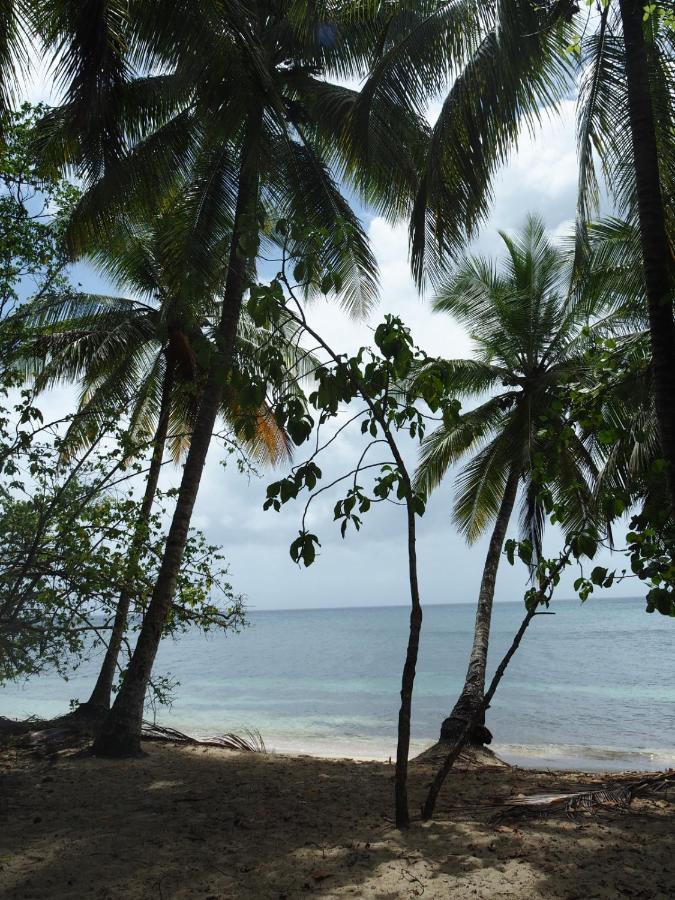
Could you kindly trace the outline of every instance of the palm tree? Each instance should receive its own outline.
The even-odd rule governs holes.
[[[522,126],[534,127],[575,89],[578,93],[579,195],[579,238],[583,244],[584,224],[597,211],[599,193],[595,162],[600,161],[608,190],[621,216],[639,225],[653,361],[654,390],[662,449],[671,473],[675,473],[675,334],[671,301],[673,244],[670,223],[675,171],[675,76],[672,65],[675,32],[668,17],[646,14],[643,0],[603,0],[595,6],[570,0],[497,0],[461,3],[427,0],[411,4],[403,0],[391,12],[379,55],[359,100],[360,116],[367,119],[369,105],[384,96],[404,107],[419,110],[442,92],[446,96],[433,129],[410,225],[413,268],[420,281],[426,271],[434,278],[442,268],[445,254],[458,254],[488,213],[494,176],[516,145]],[[670,477],[671,506],[675,507],[675,474]]]
[[[79,293],[59,303],[44,304],[27,322],[30,337],[21,345],[19,358],[25,371],[41,390],[62,381],[81,383],[81,397],[78,411],[64,439],[64,452],[74,452],[89,444],[104,422],[112,416],[128,417],[131,444],[152,449],[136,530],[132,538],[124,585],[117,603],[114,620],[101,668],[89,700],[78,708],[77,714],[100,718],[110,707],[113,683],[138,575],[137,568],[147,532],[168,442],[174,462],[178,462],[187,448],[205,375],[198,363],[198,353],[211,344],[212,320],[217,316],[223,276],[222,260],[214,254],[209,271],[202,268],[199,281],[175,242],[166,241],[166,233],[173,214],[167,212],[148,225],[122,223],[113,240],[88,255],[116,288],[135,294],[133,299]],[[276,464],[290,455],[290,441],[265,405],[249,410],[230,385],[221,398],[221,416],[229,427],[240,431],[244,420],[253,424],[243,439],[248,450],[261,463]],[[238,356],[251,357],[251,351],[267,337],[244,320],[238,342]],[[289,363],[295,354],[289,343]]]
[[[652,362],[646,306],[646,292],[641,257],[641,238],[638,226],[615,218],[607,218],[591,224],[581,278],[582,290],[607,309],[608,315],[596,324],[593,332],[612,340],[603,344],[603,353],[610,357],[613,371],[610,382],[599,395],[602,432],[599,438],[594,422],[587,426],[587,440],[595,444],[593,451],[600,468],[594,490],[599,508],[599,515],[610,522],[617,515],[616,500],[621,498],[620,507],[663,509],[662,499],[663,485],[659,482],[657,461],[661,455],[652,376]]]
[[[374,104],[368,124],[355,139],[357,92],[329,81],[328,76],[347,77],[361,70],[372,44],[372,32],[353,18],[353,3],[300,3],[293,0],[236,0],[226,3],[138,3],[112,9],[105,3],[79,10],[55,0],[45,0],[41,34],[46,47],[57,55],[57,76],[66,88],[65,102],[45,123],[43,151],[55,164],[75,164],[92,184],[70,229],[73,246],[108,228],[124,209],[145,210],[189,172],[185,222],[195,267],[228,235],[222,309],[215,336],[218,352],[212,360],[200,402],[160,572],[125,679],[93,749],[108,755],[137,754],[146,687],[172,597],[214,424],[232,366],[242,306],[266,210],[272,208],[324,235],[320,261],[341,274],[340,301],[353,312],[367,308],[376,295],[376,266],[361,225],[337,187],[336,176],[347,180],[363,197],[391,214],[408,212],[418,156],[427,131],[419,119],[385,100]]]
[[[416,482],[427,495],[438,486],[452,465],[469,458],[457,475],[453,515],[456,525],[470,543],[493,525],[480,586],[473,642],[463,690],[441,729],[441,740],[454,741],[483,701],[491,618],[497,571],[512,514],[521,491],[520,526],[536,557],[540,550],[546,515],[537,472],[539,461],[552,451],[551,430],[566,438],[555,481],[548,487],[569,511],[568,526],[589,512],[593,479],[597,474],[593,458],[578,435],[566,425],[558,392],[570,377],[583,371],[585,345],[580,331],[599,310],[582,295],[570,291],[570,255],[549,243],[542,220],[531,216],[516,238],[500,233],[507,252],[499,269],[489,260],[465,256],[434,299],[434,310],[448,313],[468,327],[477,353],[474,359],[431,361],[426,368],[442,367],[460,396],[478,401],[477,405],[462,415],[455,424],[441,426],[424,441]],[[489,743],[491,735],[482,723],[475,729],[471,740],[476,744]]]

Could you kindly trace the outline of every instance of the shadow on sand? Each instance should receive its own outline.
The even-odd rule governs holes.
[[[384,764],[147,745],[147,756],[133,761],[100,760],[89,757],[60,757],[51,763],[6,753],[2,786],[4,820],[0,829],[0,895],[7,900],[90,898],[122,900],[190,898],[289,898],[303,897],[434,898],[456,897],[669,898],[675,896],[675,867],[672,850],[673,806],[664,801],[638,802],[628,813],[615,810],[576,820],[536,820],[514,826],[491,824],[489,803],[515,793],[574,789],[593,777],[496,768],[454,772],[446,783],[436,821],[425,826],[417,821],[407,833],[397,833],[392,824],[393,768]],[[411,766],[411,809],[418,809],[432,770],[424,764]]]

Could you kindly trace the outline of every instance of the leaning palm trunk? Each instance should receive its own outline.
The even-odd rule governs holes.
[[[516,499],[521,469],[515,464],[509,472],[502,500],[490,541],[481,582],[474,631],[474,638],[465,683],[461,694],[448,718],[442,722],[440,739],[444,741],[456,741],[470,719],[477,718],[470,737],[470,742],[477,744],[490,743],[492,736],[484,724],[483,704],[492,610],[497,573],[506,533]]]
[[[220,367],[212,366],[203,394],[186,461],[177,501],[156,585],[123,684],[92,748],[94,753],[107,756],[139,755],[144,702],[149,679],[175,590],[187,540],[189,527],[212,434],[222,399],[226,376],[232,362],[249,261],[242,248],[249,230],[255,226],[259,179],[257,171],[257,134],[261,118],[253,113],[249,121],[249,138],[243,150],[238,193],[230,249],[229,266],[223,301],[223,310],[218,332]]]
[[[117,604],[113,626],[103,662],[94,688],[88,701],[78,708],[78,714],[96,717],[101,716],[109,710],[112,692],[112,688],[123,638],[126,630],[130,604],[134,594],[134,583],[136,570],[147,533],[150,517],[156,494],[167,439],[174,382],[174,365],[167,352],[166,367],[163,383],[158,423],[153,443],[153,451],[141,507],[133,538],[124,582]]]
[[[663,455],[667,461],[671,508],[675,510],[675,331],[671,292],[671,272],[672,258],[667,236],[652,99],[650,91],[648,61],[643,28],[643,0],[619,0],[624,34],[628,105],[637,189],[637,200],[651,341],[654,396]]]

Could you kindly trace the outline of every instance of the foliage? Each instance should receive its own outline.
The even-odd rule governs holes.
[[[421,171],[410,224],[413,268],[419,281],[427,274],[434,278],[443,267],[445,255],[463,251],[467,238],[473,237],[489,211],[494,177],[515,146],[523,125],[531,129],[542,120],[543,111],[568,96],[574,69],[564,51],[573,30],[570,19],[574,3],[539,4],[528,0],[510,0],[506,3],[484,2],[441,3],[429,2],[396,4],[381,40],[381,49],[358,100],[364,116],[383,97],[393,98],[400,107],[420,111],[440,95],[444,100],[431,134]]]
[[[631,510],[631,515],[622,553],[628,558],[631,576],[627,576],[626,569],[608,571],[597,566],[589,579],[577,580],[574,589],[580,589],[583,600],[593,591],[594,586],[607,587],[627,577],[635,577],[645,583],[647,610],[675,617],[675,531],[668,505],[663,503],[666,487],[666,463],[660,453],[653,404],[649,389],[649,355],[638,342],[638,352],[626,352],[625,342],[609,338],[588,353],[594,387],[589,391],[572,384],[567,399],[570,419],[581,423],[605,449],[605,468],[596,490],[596,501],[610,527]],[[631,386],[634,396],[636,384],[644,398],[642,407],[621,403],[621,390]]]
[[[384,97],[418,113],[441,95],[443,102],[426,149],[410,224],[413,265],[417,279],[442,275],[446,257],[460,255],[489,212],[496,173],[515,150],[522,130],[532,130],[562,108],[562,102],[576,94],[579,156],[579,239],[583,244],[585,225],[598,212],[600,177],[620,214],[634,221],[637,212],[635,172],[629,123],[622,24],[617,2],[569,0],[441,3],[404,1],[393,4],[379,48],[357,104],[366,119],[372,106]],[[646,3],[644,21],[663,193],[667,198],[673,194],[673,160],[674,84],[671,64],[674,33],[669,5]]]
[[[314,269],[290,250],[291,243],[301,235],[303,245],[320,244],[322,236],[298,223],[282,221],[276,227],[287,236],[281,270],[269,284],[258,284],[251,292],[247,310],[257,324],[268,323],[277,329],[294,322],[299,340],[306,334],[324,355],[311,373],[311,390],[297,379],[289,391],[289,379],[272,345],[266,348],[268,383],[258,385],[261,392],[270,391],[277,422],[284,427],[298,446],[308,441],[316,429],[316,449],[306,461],[295,466],[290,475],[269,485],[264,509],[281,510],[281,506],[305,491],[309,494],[299,534],[289,549],[294,561],[309,566],[315,561],[318,537],[307,530],[306,520],[311,501],[323,491],[347,480],[350,485],[344,497],[335,504],[334,516],[344,537],[350,526],[359,531],[363,516],[375,504],[385,502],[410,503],[415,514],[423,516],[425,505],[422,495],[413,489],[396,442],[400,432],[419,442],[425,435],[429,410],[451,423],[458,416],[459,404],[449,392],[450,378],[440,376],[420,380],[417,396],[403,394],[400,387],[410,376],[414,365],[424,363],[428,357],[414,346],[409,330],[398,317],[387,315],[374,331],[374,348],[363,347],[351,356],[337,354],[320,334],[311,328],[296,295],[311,287],[311,279],[328,291],[340,275],[330,270]],[[336,433],[322,445],[320,429],[347,412],[349,421],[336,429],[340,432],[358,420],[367,442],[356,467],[326,486],[316,488],[323,475],[316,458],[334,441]],[[375,445],[387,445],[391,457],[379,463],[367,461],[367,455]],[[371,489],[359,483],[364,473],[377,470]],[[355,413],[348,407],[359,399],[364,405]]]
[[[45,425],[28,391],[22,391],[21,401],[5,411],[0,428],[0,528],[4,536],[0,553],[0,630],[2,641],[0,680],[34,674],[49,665],[64,675],[104,640],[122,588],[127,581],[129,548],[140,511],[132,481],[144,471],[140,457],[130,458],[128,435],[109,422],[89,451],[63,461],[63,434],[67,421]],[[232,593],[220,549],[209,545],[200,531],[192,531],[188,540],[185,561],[180,573],[177,596],[165,631],[173,634],[193,624],[208,630],[213,627],[239,627],[243,622],[241,599]],[[134,573],[134,616],[142,615],[154,582],[163,545],[165,509],[161,503],[150,520]]]
[[[374,331],[374,348],[363,347],[354,355],[339,354],[309,323],[298,297],[315,286],[328,291],[341,276],[329,267],[322,270],[307,266],[293,245],[300,237],[304,246],[320,245],[323,238],[302,223],[283,221],[277,227],[283,237],[281,269],[269,285],[258,285],[252,292],[247,306],[252,319],[278,329],[291,323],[296,326],[298,339],[309,339],[321,356],[311,375],[311,391],[296,381],[291,391],[272,344],[265,350],[272,358],[267,383],[257,383],[261,396],[271,389],[276,417],[299,446],[316,434],[314,450],[306,461],[294,467],[289,476],[268,486],[265,508],[279,510],[283,504],[308,492],[299,533],[289,549],[294,562],[308,566],[315,561],[320,538],[308,528],[307,515],[313,499],[337,485],[347,483],[347,492],[334,506],[334,517],[344,538],[350,526],[359,532],[363,516],[377,503],[390,502],[402,506],[405,510],[409,592],[411,608],[408,642],[401,680],[395,779],[396,826],[403,829],[410,824],[407,785],[412,699],[422,620],[416,550],[416,521],[426,511],[423,497],[414,488],[399,444],[402,436],[419,441],[424,437],[428,409],[441,415],[450,424],[459,413],[459,404],[449,393],[447,380],[439,376],[422,380],[418,397],[401,390],[416,362],[422,364],[427,358],[414,345],[409,331],[398,317],[387,315]],[[343,431],[358,420],[366,444],[354,468],[318,488],[323,474],[316,461]],[[375,447],[387,448],[384,460],[371,461],[370,451]],[[364,475],[374,470],[374,482],[366,488]],[[325,440],[322,431],[330,422],[333,433]],[[338,426],[338,417],[345,411],[348,419]],[[349,406],[358,403],[356,413]]]
[[[86,250],[92,239],[102,243],[119,220],[129,214],[147,222],[169,194],[177,207],[175,233],[189,242],[190,271],[197,274],[227,243],[236,213],[243,159],[250,148],[254,156],[258,198],[257,209],[247,211],[246,257],[254,258],[258,242],[266,254],[269,217],[288,216],[325,230],[321,258],[342,277],[338,295],[345,308],[358,315],[371,307],[377,294],[377,268],[363,228],[341,191],[341,181],[391,216],[407,210],[414,189],[416,166],[427,131],[425,121],[383,100],[375,104],[368,121],[359,123],[355,111],[358,92],[338,82],[364,73],[377,39],[373,22],[386,22],[386,12],[371,11],[368,4],[358,13],[352,2],[332,3],[328,23],[322,4],[306,6],[291,0],[261,5],[261,15],[252,15],[247,4],[192,4],[187,15],[173,4],[155,16],[152,4],[126,4],[110,16],[103,7],[96,11],[98,40],[89,42],[77,16],[64,14],[59,4],[45,3],[41,37],[67,89],[63,104],[44,116],[40,151],[53,166],[75,165],[88,187],[68,234],[74,251]]]
[[[26,362],[18,362],[35,349],[37,322],[57,321],[63,326],[63,311],[80,309],[87,299],[70,283],[63,235],[79,192],[62,179],[46,172],[34,161],[35,124],[45,111],[27,106],[5,118],[0,197],[0,343],[3,351],[0,372],[0,529],[4,537],[0,551],[0,632],[2,639],[0,680],[34,674],[49,665],[64,674],[105,639],[122,586],[128,578],[128,554],[140,510],[132,484],[142,475],[148,435],[138,435],[108,396],[100,402],[94,428],[80,414],[46,422],[36,402],[36,390],[25,381]],[[179,575],[178,593],[165,629],[173,634],[193,623],[203,627],[238,627],[243,621],[241,599],[232,593],[220,549],[208,545],[200,531],[190,532],[184,566]],[[147,602],[163,547],[166,507],[163,501],[151,517],[134,570],[134,627]],[[77,430],[88,438],[74,449],[67,437]],[[71,356],[77,354],[75,335],[70,333],[65,343]],[[84,331],[93,320],[79,323]],[[112,315],[110,299],[106,311]]]
[[[220,315],[226,272],[221,253],[214,253],[210,266],[195,277],[185,245],[174,239],[175,211],[169,200],[164,211],[147,224],[124,221],[102,246],[90,245],[88,256],[117,289],[124,290],[128,296],[108,296],[79,292],[45,308],[34,305],[24,311],[30,332],[17,353],[17,362],[40,389],[69,380],[80,383],[80,409],[68,436],[73,449],[85,446],[111,407],[129,415],[131,435],[138,441],[148,440],[155,434],[165,391],[169,408],[169,448],[176,461],[186,452],[211,360],[215,352],[215,328]],[[232,388],[224,394],[221,413],[226,431],[231,432],[233,423],[249,418],[252,425],[243,436],[247,451],[259,461],[277,463],[289,453],[287,439],[264,406],[248,407]],[[243,355],[266,335],[244,320],[237,353]]]
[[[659,454],[651,397],[647,388],[646,418],[635,414],[635,407],[625,403],[626,387],[635,398],[635,383],[644,391],[649,372],[645,368],[644,347],[638,342],[640,353],[626,352],[626,341],[635,344],[635,337],[631,336],[624,341],[614,338],[599,339],[586,348],[586,379],[567,384],[558,401],[570,431],[580,428],[595,441],[602,467],[594,492],[595,524],[567,534],[570,548],[569,566],[583,556],[592,559],[601,544],[628,558],[628,568],[618,569],[595,566],[588,575],[581,566],[573,587],[584,602],[597,588],[608,588],[627,579],[638,579],[646,585],[646,612],[657,611],[665,615],[675,616],[675,532],[667,507],[663,502],[666,464]],[[560,521],[567,513],[553,498],[546,486],[555,473],[566,450],[564,435],[555,453],[539,460],[535,477],[546,512],[552,522]],[[531,548],[527,543],[510,541],[505,549],[512,563],[516,552],[523,561],[529,562]],[[612,536],[613,528],[623,527],[624,516],[630,516],[624,547],[617,547]]]
[[[37,122],[44,114],[44,108],[24,104],[18,112],[7,113],[5,120],[4,141],[0,147],[0,319],[4,319],[22,303],[30,299],[41,308],[45,308],[52,302],[70,295],[71,288],[66,275],[67,255],[64,244],[64,234],[69,215],[79,195],[77,189],[65,179],[45,172],[36,161],[32,146]]]

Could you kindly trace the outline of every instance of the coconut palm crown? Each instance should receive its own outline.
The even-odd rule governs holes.
[[[88,257],[113,285],[128,295],[123,297],[77,292],[60,303],[46,303],[27,321],[33,337],[21,348],[21,364],[40,389],[61,382],[77,382],[81,387],[79,409],[69,429],[64,446],[73,450],[84,447],[112,415],[128,418],[130,437],[140,445],[153,440],[164,403],[169,416],[168,443],[173,459],[178,461],[187,448],[205,378],[200,360],[208,356],[219,311],[225,271],[221,257],[215,255],[199,283],[178,243],[168,239],[171,215],[163,215],[146,224],[121,222],[112,237],[102,248],[92,247]],[[290,455],[290,441],[264,406],[246,410],[230,384],[222,397],[221,415],[226,427],[236,430],[252,423],[241,438],[246,449],[258,462],[275,464]],[[265,339],[245,316],[240,324],[237,354],[242,359],[254,358],[256,342]]]
[[[536,454],[546,452],[546,446],[538,436],[543,418],[555,411],[559,386],[583,367],[583,342],[580,331],[595,314],[585,298],[570,292],[568,255],[549,241],[542,220],[531,216],[516,238],[500,232],[507,252],[499,269],[489,260],[467,256],[437,293],[433,303],[435,311],[448,313],[469,329],[476,355],[469,360],[444,360],[430,363],[449,369],[458,394],[467,400],[478,399],[478,404],[463,414],[455,426],[441,426],[425,440],[417,476],[418,485],[428,494],[439,485],[450,466],[471,455],[469,462],[459,471],[453,516],[460,530],[471,543],[483,533],[498,512],[510,470],[517,469],[524,488],[521,520],[536,549],[540,543],[543,512],[531,475]],[[568,468],[556,489],[584,503],[586,480],[596,469],[586,447],[577,435],[571,435]]]

